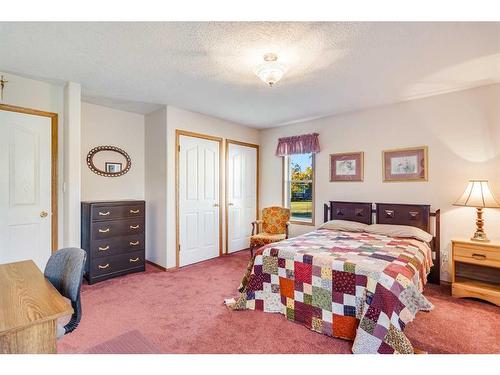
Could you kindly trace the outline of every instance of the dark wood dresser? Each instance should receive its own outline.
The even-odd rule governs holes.
[[[104,201],[82,202],[81,207],[81,246],[87,253],[87,260],[85,276],[87,280],[91,284],[117,276],[145,270],[145,202],[140,200],[128,200],[124,201]]]

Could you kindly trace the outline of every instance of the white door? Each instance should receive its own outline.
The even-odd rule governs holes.
[[[180,254],[179,265],[183,266],[219,256],[220,245],[219,234],[220,228],[219,224],[220,218],[219,201],[220,195],[219,172],[219,142],[205,139],[181,135],[179,139],[180,148],[179,153],[179,240]]]
[[[227,202],[228,216],[228,253],[233,252],[248,248],[251,231],[251,223],[256,220],[257,194],[257,149],[253,147],[229,143],[227,160],[228,166]]]
[[[29,259],[33,260],[42,271],[51,253],[51,118],[0,110],[0,263],[6,263]]]

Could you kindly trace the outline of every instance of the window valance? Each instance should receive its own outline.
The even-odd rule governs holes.
[[[277,147],[276,152],[276,156],[283,156],[295,154],[318,153],[320,150],[319,144],[318,133],[312,133],[296,136],[279,138]]]

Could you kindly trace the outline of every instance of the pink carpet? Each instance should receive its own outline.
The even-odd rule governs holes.
[[[141,333],[134,329],[133,331],[127,332],[121,335],[91,348],[84,353],[86,354],[159,354],[161,353],[158,348],[149,342]]]
[[[284,316],[256,311],[230,311],[223,304],[224,298],[238,295],[236,291],[248,260],[248,252],[242,252],[172,271],[164,272],[148,265],[146,272],[112,279],[90,286],[85,284],[82,289],[83,319],[77,330],[61,339],[58,344],[59,353],[77,353],[94,352],[102,344],[119,341],[121,336],[131,331],[137,331],[146,342],[161,353],[350,353],[351,342],[325,336],[311,331],[299,324],[287,321]],[[418,313],[416,320],[407,327],[406,334],[415,346],[430,353],[500,353],[500,308],[484,302],[452,298],[445,287],[427,285],[424,293],[436,307],[431,313]]]

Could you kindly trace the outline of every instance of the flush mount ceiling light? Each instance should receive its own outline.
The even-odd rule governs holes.
[[[263,56],[264,62],[255,69],[255,73],[260,79],[271,87],[282,78],[285,72],[285,66],[277,62],[278,58],[276,54],[272,53],[268,53]]]

